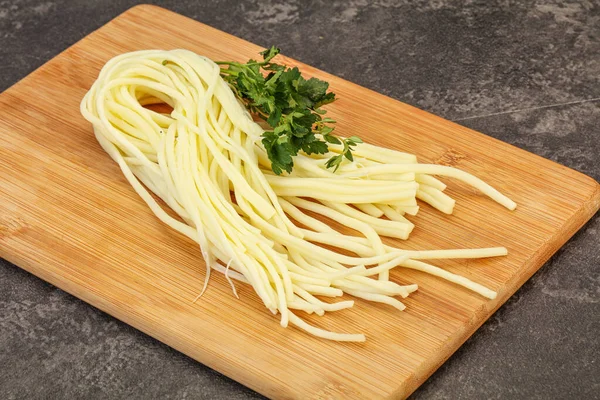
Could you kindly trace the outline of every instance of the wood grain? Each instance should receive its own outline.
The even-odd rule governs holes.
[[[483,260],[438,261],[439,265],[498,291],[499,297],[492,302],[454,285],[415,271],[397,270],[391,274],[396,282],[419,283],[419,291],[406,300],[406,312],[359,300],[353,309],[308,319],[317,325],[340,331],[367,333],[368,341],[362,344],[337,343],[316,339],[293,328],[283,329],[248,286],[237,285],[241,300],[234,298],[226,281],[216,273],[205,296],[193,305],[204,278],[204,266],[197,245],[160,223],[125,181],[119,170],[94,139],[90,125],[79,115],[78,104],[107,59],[127,51],[152,48],[186,48],[215,59],[245,60],[262,50],[257,46],[158,7],[138,5],[68,49],[0,96],[0,256],[259,392],[273,398],[331,399],[336,398],[405,398],[437,368],[564,243],[600,208],[600,188],[594,180],[577,172],[290,59],[284,61],[301,66],[303,72],[328,80],[341,100],[329,107],[345,137],[356,134],[373,143],[418,154],[420,161],[454,165],[475,174],[500,189],[520,205],[512,213],[461,184],[448,180],[448,193],[458,200],[454,215],[448,217],[424,205],[415,220],[417,226],[409,242],[388,241],[410,249],[505,246],[510,250],[508,257]]]

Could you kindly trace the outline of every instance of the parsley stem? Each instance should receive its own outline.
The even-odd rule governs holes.
[[[262,66],[267,64],[269,62],[251,62],[243,64],[238,62],[220,61],[213,61],[217,64],[220,65],[239,66],[250,66],[257,65]]]
[[[223,74],[228,74],[233,76],[237,76],[238,74],[238,72],[237,71],[233,71],[227,68],[220,68],[220,73]]]

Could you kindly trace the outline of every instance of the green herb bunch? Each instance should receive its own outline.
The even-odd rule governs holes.
[[[344,158],[353,161],[352,149],[363,140],[354,136],[343,140],[333,134],[335,120],[325,117],[326,111],[320,107],[335,101],[335,93],[328,91],[329,84],[316,78],[304,79],[297,67],[291,68],[271,61],[281,51],[273,46],[260,53],[263,57],[263,61],[250,60],[246,63],[224,61],[216,63],[222,66],[221,75],[230,86],[237,97],[242,100],[250,112],[265,120],[272,129],[264,131],[262,142],[272,164],[272,170],[278,175],[285,171],[290,173],[294,165],[293,157],[302,151],[308,154],[324,154],[328,152],[328,144],[343,144],[343,152],[332,157],[325,164],[327,168],[337,170]]]

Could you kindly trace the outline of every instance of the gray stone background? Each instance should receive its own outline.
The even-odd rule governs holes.
[[[596,1],[311,1],[184,1],[160,1],[156,3],[262,46],[278,44],[285,54],[354,82],[569,166],[600,180],[600,3]],[[263,397],[177,352],[12,265],[0,259],[0,398],[5,399],[186,399],[254,399]],[[600,387],[600,220],[597,215],[493,316],[480,330],[412,396],[416,399],[471,399],[494,398],[544,399],[599,399]],[[5,89],[70,45],[138,2],[134,1],[68,0],[0,0],[0,91]]]

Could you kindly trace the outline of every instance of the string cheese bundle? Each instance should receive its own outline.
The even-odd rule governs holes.
[[[185,50],[148,50],[124,54],[109,60],[81,104],[81,113],[92,124],[97,140],[119,166],[127,180],[160,220],[198,243],[207,268],[203,291],[207,288],[211,268],[223,273],[236,292],[231,278],[251,285],[266,307],[275,314],[279,313],[283,328],[290,323],[319,337],[341,341],[365,341],[364,334],[330,332],[310,325],[297,315],[298,311],[318,314],[353,307],[353,300],[326,302],[316,296],[338,297],[346,293],[359,298],[387,304],[401,310],[406,307],[397,297],[404,298],[417,289],[417,285],[400,285],[389,280],[389,270],[398,267],[418,269],[455,283],[493,299],[497,293],[474,282],[421,261],[427,259],[493,257],[507,254],[505,248],[411,251],[395,248],[383,243],[382,236],[407,239],[414,226],[405,216],[417,214],[419,198],[445,213],[452,213],[455,201],[444,193],[445,185],[431,175],[445,175],[465,181],[508,208],[513,210],[516,204],[482,181],[460,170],[443,166],[419,164],[413,155],[364,144],[355,149],[353,162],[345,161],[335,173],[324,167],[330,155],[297,155],[293,172],[284,176],[274,175],[261,141],[262,128],[255,122],[221,77],[219,66],[207,58]],[[154,193],[181,218],[177,219],[167,214],[150,192]],[[154,112],[148,105],[165,104],[173,108],[171,113]],[[330,151],[340,153],[341,146],[331,145]],[[338,225],[324,223],[325,218],[336,221]]]

